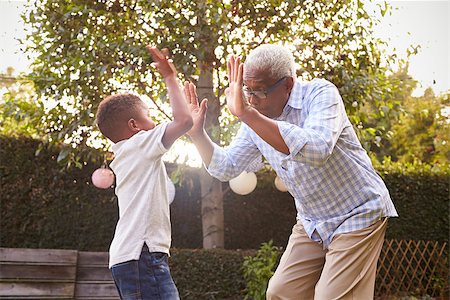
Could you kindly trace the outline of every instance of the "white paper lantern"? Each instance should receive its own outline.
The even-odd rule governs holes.
[[[93,172],[92,177],[92,182],[97,188],[106,189],[111,187],[114,181],[114,174],[110,169],[102,167],[102,168],[97,169]]]
[[[173,183],[169,178],[167,181],[167,191],[169,200],[169,204],[170,204],[174,201],[176,189],[175,190],[175,185]]]
[[[287,192],[288,190],[286,186],[282,180],[277,176],[276,175],[274,182],[275,186],[279,191],[283,192]]]
[[[256,188],[257,180],[255,173],[251,172],[246,172],[244,171],[238,176],[230,180],[229,183],[231,190],[237,194],[242,195],[246,195],[250,193]]]

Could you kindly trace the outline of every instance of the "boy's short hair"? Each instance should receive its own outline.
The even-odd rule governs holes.
[[[146,107],[144,102],[137,96],[132,94],[127,93],[125,94],[117,94],[106,97],[98,106],[96,117],[96,123],[101,133],[113,142],[117,142],[121,140],[121,136],[128,123],[129,119],[135,118],[140,110]]]

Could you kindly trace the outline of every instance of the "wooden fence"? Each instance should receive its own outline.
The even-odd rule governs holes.
[[[117,292],[108,267],[108,252],[87,252],[72,250],[38,249],[28,249],[0,248],[0,299],[7,299],[112,299],[120,299]]]
[[[87,252],[72,250],[0,248],[0,299],[119,299],[108,267],[108,254],[104,252]],[[393,296],[412,295],[429,295],[435,297],[443,297],[449,293],[448,252],[447,245],[429,241],[407,241],[387,240],[384,244],[378,264],[375,294],[379,300]]]
[[[375,294],[382,298],[388,295],[394,295],[398,296],[407,295],[416,295],[420,296],[427,295],[434,297],[441,297],[448,296],[449,292],[449,262],[448,251],[446,243],[441,244],[437,242],[433,241],[393,240],[386,240],[383,246],[378,263]]]

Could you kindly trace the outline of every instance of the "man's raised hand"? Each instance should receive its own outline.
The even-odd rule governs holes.
[[[248,110],[250,109],[250,105],[244,96],[242,88],[243,88],[243,65],[241,62],[239,57],[232,55],[227,62],[229,85],[229,87],[225,90],[227,105],[231,113],[235,116],[239,118],[243,117]]]

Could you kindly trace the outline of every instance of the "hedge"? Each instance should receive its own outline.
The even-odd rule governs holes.
[[[232,300],[243,299],[245,295],[245,281],[242,272],[242,267],[245,256],[255,255],[255,251],[234,251],[218,249],[209,250],[197,249],[192,250],[172,249],[171,252],[172,255],[169,261],[172,275],[179,291],[181,299],[200,299],[225,299]]]
[[[39,141],[24,138],[18,139],[0,136],[0,178],[1,190],[0,213],[0,247],[77,249],[88,251],[107,251],[113,235],[118,215],[117,202],[112,189],[100,190],[93,187],[90,181],[91,173],[100,166],[89,163],[82,169],[63,170],[56,162],[56,153],[46,150],[35,156]],[[450,172],[448,166],[436,171],[428,167],[400,168],[391,168],[379,167],[401,218],[390,219],[386,238],[449,241],[449,190]],[[273,178],[265,174],[259,174],[258,187],[250,195],[240,196],[228,191],[224,197],[225,245],[226,249],[257,249],[264,242],[272,240],[276,246],[285,246],[295,220],[296,211],[292,197],[287,193],[281,193],[274,188],[272,182]],[[202,248],[200,189],[197,169],[186,169],[181,186],[177,186],[176,196],[171,208],[173,248]],[[224,182],[224,190],[229,185]],[[169,170],[174,167],[168,164]]]

